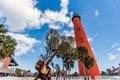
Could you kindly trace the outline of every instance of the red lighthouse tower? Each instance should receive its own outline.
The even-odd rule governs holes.
[[[90,46],[85,33],[80,20],[80,16],[79,16],[75,13],[74,12],[72,20],[74,25],[74,30],[76,43],[76,47],[83,46],[85,46],[88,50],[89,55],[93,58],[94,58],[94,61],[95,59]],[[100,74],[96,61],[94,62],[94,66],[89,70],[89,75],[90,76],[93,78],[96,76],[100,76]],[[78,62],[79,72],[80,76],[84,76],[84,73],[82,69],[82,64],[80,60],[78,58]],[[86,70],[85,68],[85,72],[87,73],[87,68]],[[87,75],[88,75],[88,74],[85,74]]]

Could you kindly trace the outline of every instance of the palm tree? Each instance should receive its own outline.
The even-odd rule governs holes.
[[[54,63],[51,63],[52,67],[57,71],[53,72],[53,76],[57,77],[56,78],[56,80],[58,79],[59,76],[60,78],[61,72],[59,64],[55,64],[54,66]]]
[[[73,48],[69,50],[68,53],[66,53],[64,64],[65,63],[66,72],[68,72],[68,77],[70,77],[70,74],[71,68],[75,67],[74,66],[74,62],[76,59],[74,53],[75,55],[75,49]]]
[[[84,59],[84,65],[88,70],[88,80],[89,80],[89,73],[90,67],[91,69],[94,65],[94,58],[90,57],[91,56],[86,56]]]
[[[6,34],[4,33],[8,32],[7,29],[5,29],[3,24],[0,24],[0,35],[2,34]]]
[[[64,64],[65,62],[66,73],[67,77],[70,79],[70,72],[72,67],[73,69],[74,65],[74,61],[70,59],[65,59],[65,60]]]
[[[3,47],[3,43],[5,36],[4,34],[8,31],[5,29],[3,24],[0,24],[0,51]]]
[[[56,57],[60,57],[62,59],[62,63],[63,67],[62,69],[64,73],[64,66],[66,64],[64,64],[66,53],[69,48],[69,46],[70,46],[68,42],[63,42],[58,46],[58,50],[59,50],[56,55],[58,56]],[[63,75],[64,79],[65,77],[63,73]]]
[[[6,28],[5,30],[3,25],[0,25],[0,47],[1,45],[0,54],[0,59],[2,59],[6,57],[12,57],[10,56],[14,55],[15,46],[17,45],[16,40],[11,37],[7,35],[4,34],[7,32]]]
[[[68,73],[70,77],[70,72],[71,68],[75,67],[74,66],[74,55],[73,57],[75,50],[75,48],[73,47],[75,39],[73,38],[75,37],[69,36],[65,37],[67,36],[61,36],[61,41],[60,39],[61,42],[58,47],[59,52],[58,50],[57,55],[58,58],[59,56],[62,60],[63,66],[63,73],[64,71],[64,66],[68,72]],[[63,75],[64,79],[65,79],[64,73]]]
[[[82,63],[82,66],[84,74],[85,80],[86,80],[86,75],[84,65],[84,61],[85,57],[89,55],[88,52],[87,48],[84,46],[79,46],[78,48],[77,46],[76,53],[78,57],[78,60],[79,58]]]
[[[101,71],[101,76],[107,76],[107,73],[105,71]]]
[[[108,77],[110,75],[111,69],[107,68],[106,70]]]
[[[9,56],[14,55],[14,51],[15,47],[17,44],[14,38],[13,40],[12,37],[8,36],[6,36],[4,43],[3,49],[3,53],[7,53],[4,55],[7,57],[11,57]]]

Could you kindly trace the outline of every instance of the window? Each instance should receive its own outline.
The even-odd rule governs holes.
[[[80,27],[77,27],[78,31],[80,31]]]
[[[80,38],[80,42],[83,42],[83,38]]]

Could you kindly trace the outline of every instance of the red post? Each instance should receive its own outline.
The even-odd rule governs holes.
[[[75,13],[74,12],[72,20],[73,22],[74,27],[74,31],[76,43],[76,47],[83,46],[85,46],[88,50],[89,55],[93,58],[94,58],[95,62],[93,67],[89,70],[89,76],[91,76],[91,78],[95,78],[95,76],[100,76],[100,71],[99,70],[95,59],[90,46],[85,33],[80,20],[80,16],[79,16]],[[84,73],[82,68],[82,64],[80,60],[78,60],[78,64],[79,72],[80,76],[84,76]],[[86,74],[87,73],[87,69],[85,69]],[[88,76],[88,74],[85,75]]]

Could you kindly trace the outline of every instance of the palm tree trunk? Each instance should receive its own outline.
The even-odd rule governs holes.
[[[88,70],[88,80],[89,80],[89,68]]]
[[[82,61],[82,65],[84,76],[85,80],[86,80],[86,76],[85,69],[83,62],[83,59]]]
[[[63,68],[62,70],[63,74],[62,72],[63,76],[63,80],[65,80],[64,68],[64,58],[62,58]]]
[[[70,69],[71,67],[69,62],[69,66],[68,75],[69,80],[70,78]]]

